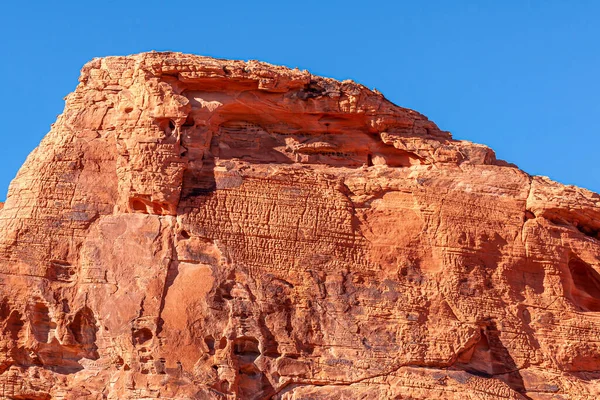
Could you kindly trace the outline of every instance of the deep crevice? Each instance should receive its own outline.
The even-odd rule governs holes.
[[[27,305],[27,313],[33,335],[36,340],[41,343],[47,343],[49,338],[50,331],[56,328],[56,324],[51,321],[48,308],[44,303],[39,302]]]
[[[568,267],[572,280],[572,285],[569,289],[568,293],[574,303],[584,311],[600,312],[600,274],[590,265],[586,263],[575,255],[571,255],[568,263]]]
[[[246,399],[259,399],[274,394],[274,389],[265,375],[257,366],[254,362],[261,354],[258,340],[252,337],[244,336],[235,339],[233,343],[233,357],[236,362],[237,371],[238,373],[236,383],[238,397]]]
[[[95,317],[91,309],[86,306],[79,310],[75,315],[72,321],[68,326],[68,328],[77,344],[84,350],[89,359],[98,359],[99,357],[97,350],[96,342],[98,329]]]
[[[9,335],[12,340],[19,340],[19,335],[24,325],[24,321],[22,319],[21,313],[14,309],[10,314],[8,318],[4,329],[4,333]]]
[[[507,348],[505,347],[500,338],[500,332],[493,321],[488,321],[485,326],[480,330],[480,340],[471,351],[469,355],[453,365],[452,369],[462,370],[470,374],[486,378],[496,378],[501,380],[505,383],[513,390],[519,393],[527,399],[525,385],[523,379],[515,362]]]
[[[134,329],[132,333],[132,340],[133,344],[138,345],[139,345],[143,344],[152,339],[153,335],[150,329],[144,327],[139,329]]]

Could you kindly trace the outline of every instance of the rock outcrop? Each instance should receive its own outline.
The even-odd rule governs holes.
[[[600,195],[526,174],[514,166],[498,160],[488,147],[454,139],[419,113],[393,105],[381,95],[351,81],[341,82],[259,62],[227,61],[175,53],[150,53],[94,60],[83,68],[78,88],[67,97],[65,110],[13,180],[0,220],[0,398],[13,399],[393,399],[584,399],[600,397]]]

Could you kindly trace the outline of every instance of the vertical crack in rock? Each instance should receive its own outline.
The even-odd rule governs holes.
[[[162,292],[160,299],[159,312],[157,318],[156,336],[159,337],[163,329],[164,321],[161,316],[165,306],[166,299],[169,289],[173,284],[179,273],[179,258],[177,252],[175,231],[168,243],[170,249],[171,255],[169,259]]]

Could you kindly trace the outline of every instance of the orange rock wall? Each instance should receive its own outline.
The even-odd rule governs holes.
[[[309,399],[352,398],[375,399],[589,399],[600,395],[600,240],[600,195],[529,175],[499,160],[488,147],[455,140],[417,112],[393,105],[381,95],[351,81],[341,82],[255,61],[229,61],[172,53],[150,53],[93,60],[83,68],[78,88],[67,97],[65,110],[13,180],[4,208],[0,205],[0,399]]]

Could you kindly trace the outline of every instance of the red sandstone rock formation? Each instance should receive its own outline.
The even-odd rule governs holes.
[[[93,60],[83,68],[78,89],[67,98],[65,111],[19,172],[0,215],[0,396],[7,399],[393,399],[585,399],[600,396],[600,195],[531,175],[496,159],[492,149],[455,139],[418,113],[391,104],[384,97],[350,81],[341,82],[259,62],[226,61],[173,53],[149,53]]]

